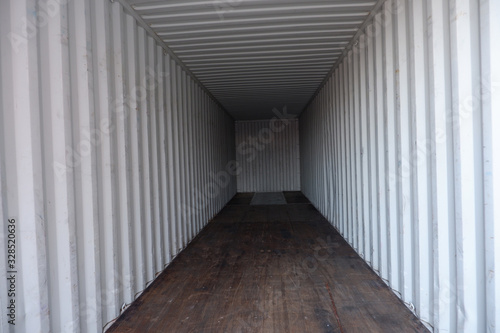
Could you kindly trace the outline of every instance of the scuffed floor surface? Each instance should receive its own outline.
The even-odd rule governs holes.
[[[429,332],[375,274],[303,195],[297,192],[284,192],[288,205],[251,206],[252,193],[238,194],[137,300],[126,311],[107,332],[323,332]]]

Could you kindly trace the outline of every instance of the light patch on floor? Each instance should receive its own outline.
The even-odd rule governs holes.
[[[255,193],[250,204],[253,205],[284,205],[287,203],[285,198],[283,192],[259,192]]]

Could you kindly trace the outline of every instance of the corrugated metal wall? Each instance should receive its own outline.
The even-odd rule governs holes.
[[[35,332],[100,332],[103,326],[118,315],[123,304],[132,302],[172,259],[225,204],[236,191],[235,171],[234,122],[160,45],[117,3],[90,0],[62,1],[13,0],[0,2],[1,73],[0,118],[1,240],[0,257],[0,331]],[[8,223],[15,225],[15,263],[7,262]],[[9,325],[5,313],[11,298],[16,302],[16,326]],[[15,299],[7,294],[10,273],[15,275]]]
[[[285,191],[296,191],[300,190],[299,136],[297,119],[289,119],[276,117],[270,120],[254,121],[236,121],[236,153],[239,169],[237,177],[237,186],[238,192],[262,192]],[[277,111],[277,115],[283,115]]]
[[[498,37],[500,32],[500,3],[496,1],[386,1],[333,72],[300,119],[302,190],[365,259],[419,316],[437,332],[498,332],[500,325],[500,275],[496,271],[500,266],[500,105],[500,50]]]

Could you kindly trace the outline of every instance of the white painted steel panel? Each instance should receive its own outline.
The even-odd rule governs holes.
[[[496,40],[500,30],[500,5],[498,0],[417,0],[325,1],[283,0],[211,1],[120,0],[116,3],[95,0],[63,1],[10,0],[0,2],[0,207],[2,244],[6,244],[8,219],[17,219],[16,332],[98,332],[131,302],[237,191],[302,190],[360,254],[434,332],[496,332],[500,326],[500,222],[500,148],[500,44]],[[287,126],[267,120],[235,123],[221,105],[239,119],[272,118],[275,106],[286,105],[289,114],[297,115],[307,106],[299,121],[286,118]],[[7,308],[7,247],[0,247],[0,307]],[[4,314],[0,318],[0,331],[15,331]],[[234,161],[238,149],[241,171],[236,182]]]
[[[301,189],[358,252],[430,329],[436,332],[497,332],[500,325],[499,287],[498,270],[500,266],[498,215],[499,205],[498,127],[500,86],[499,45],[494,38],[500,30],[498,1],[394,1],[388,0],[372,17],[346,50],[300,118]],[[332,176],[341,182],[336,185],[329,180]],[[332,205],[337,208],[334,215],[328,208]],[[333,151],[329,146],[331,138],[335,142]],[[325,193],[333,193],[331,202]]]
[[[226,172],[235,158],[234,121],[181,64],[165,51],[162,45],[117,3],[91,0],[42,2],[18,0],[0,2],[0,87],[0,144],[1,214],[0,305],[5,310],[11,298],[7,293],[7,271],[16,270],[16,326],[10,325],[3,310],[0,322],[0,332],[99,332],[139,295],[236,192],[236,177]],[[10,270],[7,264],[7,225],[9,219],[16,219],[16,265]],[[216,183],[210,176],[219,172],[228,174],[224,183]]]
[[[288,119],[276,116],[272,120],[252,121],[236,121],[235,129],[236,137],[236,157],[240,170],[237,176],[237,192],[262,192],[295,191],[300,190],[299,149],[298,119]],[[276,112],[283,117],[283,113]]]
[[[375,0],[326,1],[322,0],[201,0],[193,1],[177,0],[173,1],[155,0],[119,0],[128,3],[214,95],[235,118],[243,120],[272,118],[273,107],[287,104],[290,114],[299,114],[320,83],[375,5]]]

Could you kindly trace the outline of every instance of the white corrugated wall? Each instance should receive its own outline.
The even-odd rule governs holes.
[[[277,116],[270,120],[252,121],[237,121],[235,126],[236,138],[236,157],[238,162],[239,170],[237,177],[237,192],[264,192],[287,191],[300,191],[299,135],[297,119],[291,119],[283,118],[281,113],[275,109]]]
[[[0,106],[1,243],[0,256],[0,332],[100,332],[106,323],[119,315],[122,305],[132,302],[172,259],[226,203],[236,193],[234,130],[234,122],[183,68],[117,2],[85,0],[55,1],[13,0],[0,2]],[[15,263],[7,262],[8,224],[15,225]],[[11,299],[16,301],[16,326],[10,325],[6,316]],[[15,274],[15,298],[7,294],[11,284],[6,278]]]
[[[417,1],[386,1],[332,73],[300,119],[300,133],[302,190],[370,265],[435,332],[498,332],[500,328],[500,275],[496,272],[500,267],[500,56],[500,1]]]

